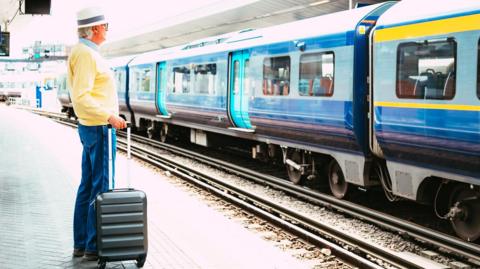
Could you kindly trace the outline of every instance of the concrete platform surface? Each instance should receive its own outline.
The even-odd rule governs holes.
[[[79,258],[72,258],[72,221],[75,193],[80,180],[81,146],[76,130],[23,110],[0,105],[0,268],[95,268],[96,262],[86,262]],[[305,264],[267,242],[198,200],[168,181],[161,175],[132,161],[131,166],[131,182],[133,187],[147,192],[148,202],[149,250],[145,268],[308,268]],[[120,154],[117,161],[117,187],[126,186],[126,159]],[[133,262],[108,263],[107,268],[136,268]]]

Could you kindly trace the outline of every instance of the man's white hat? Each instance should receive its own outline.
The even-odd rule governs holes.
[[[92,26],[104,24],[108,23],[105,18],[103,10],[99,7],[87,7],[77,12],[77,28],[89,27]]]

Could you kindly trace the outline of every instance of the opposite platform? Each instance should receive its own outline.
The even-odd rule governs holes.
[[[81,146],[76,129],[70,128],[25,111],[15,109],[0,104],[0,122],[2,126],[0,136],[0,268],[95,268],[96,262],[86,262],[79,258],[72,258],[72,224],[75,193],[80,180]],[[308,266],[247,230],[240,224],[229,219],[166,180],[162,175],[140,165],[135,160],[131,164],[131,186],[146,191],[148,200],[149,251],[145,268],[307,268]],[[126,161],[122,154],[117,157],[117,187],[126,186]],[[136,268],[133,262],[107,263],[107,268]]]

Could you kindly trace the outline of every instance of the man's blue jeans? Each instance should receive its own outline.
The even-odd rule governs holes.
[[[81,142],[83,146],[82,161],[82,170],[81,181],[77,193],[75,206],[73,227],[74,231],[74,248],[79,249],[83,249],[89,252],[97,252],[96,237],[96,222],[95,199],[99,193],[107,191],[109,187],[108,176],[108,130],[107,126],[86,126],[78,124],[78,130]],[[112,128],[112,156],[114,165],[115,156],[116,140],[115,129]],[[114,175],[114,166],[112,172],[112,180]]]

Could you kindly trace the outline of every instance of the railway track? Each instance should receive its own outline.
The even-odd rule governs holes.
[[[287,194],[301,199],[309,203],[334,210],[341,213],[379,226],[383,228],[397,233],[459,261],[466,266],[462,268],[473,268],[480,264],[480,246],[446,235],[437,232],[373,210],[314,191],[294,185],[282,179],[267,175],[195,152],[167,144],[162,143],[139,136],[132,135],[133,140],[140,145],[134,145],[132,154],[136,157],[206,189],[218,196],[235,204],[305,239],[318,246],[330,248],[333,254],[351,265],[363,268],[382,268],[371,260],[380,260],[398,268],[427,268],[410,256],[399,253],[344,232],[310,217],[299,213],[228,183],[222,179],[199,171],[193,167],[176,162],[169,156],[173,154],[197,161],[268,187],[280,190]],[[125,146],[123,141],[119,139],[117,148],[124,150]],[[66,120],[64,116],[59,119],[62,123]],[[50,117],[59,117],[50,115],[43,114]],[[70,126],[75,124],[69,121]],[[170,154],[161,154],[166,151]]]
[[[346,201],[336,199],[330,196],[295,185],[285,180],[267,175],[220,160],[212,158],[187,150],[134,135],[134,140],[142,144],[147,145],[198,161],[266,186],[274,188],[322,207],[331,208],[348,215],[374,224],[414,239],[437,249],[444,250],[464,259],[480,262],[480,246],[470,243],[461,240],[402,220]],[[323,225],[319,222],[297,214],[258,197],[249,198],[249,194],[241,189],[227,184],[221,180],[212,178],[207,175],[197,174],[197,179],[203,182],[209,182],[224,192],[232,193],[243,199],[247,199],[253,204],[259,204],[268,211],[274,212],[278,215],[287,216],[292,221],[319,234],[326,235],[355,247],[373,256],[383,252],[381,259],[402,268],[422,268],[407,262],[402,265],[401,259],[396,261],[397,257],[381,248],[374,247],[363,241],[342,233],[334,228]],[[153,164],[159,163],[164,165],[164,169],[176,174],[180,171],[186,175],[193,175],[198,173],[195,169],[181,164],[172,164],[168,157],[162,157],[151,150],[140,147],[135,147],[136,156]]]

